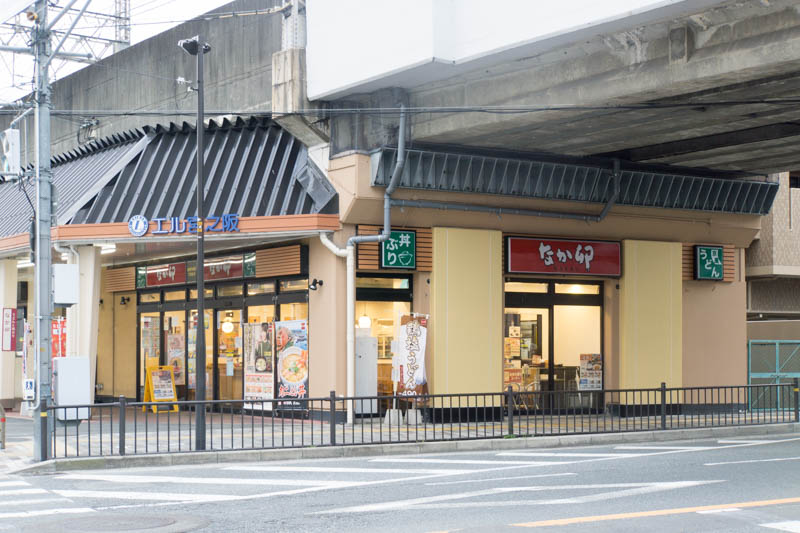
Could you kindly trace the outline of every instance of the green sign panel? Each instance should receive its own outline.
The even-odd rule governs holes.
[[[381,244],[381,268],[394,269],[416,269],[416,233],[413,231],[391,231],[389,238]]]
[[[711,246],[695,245],[695,280],[714,280],[719,281],[723,280],[724,275],[723,262],[723,248],[720,246]]]
[[[146,267],[136,267],[136,288],[144,288],[147,286],[146,279]]]

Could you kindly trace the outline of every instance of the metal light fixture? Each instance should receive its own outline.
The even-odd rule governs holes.
[[[129,301],[130,303],[130,297],[122,296],[121,295],[120,301],[120,305],[126,305]]]
[[[323,280],[317,280],[316,278],[312,280],[312,281],[308,288],[309,288],[309,290],[315,291],[324,284]]]

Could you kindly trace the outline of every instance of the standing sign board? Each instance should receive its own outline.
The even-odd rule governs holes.
[[[602,390],[602,359],[601,354],[580,354],[580,359],[579,390]]]
[[[621,271],[620,242],[557,240],[520,237],[507,237],[507,273],[558,274],[620,277]]]
[[[290,398],[302,399],[308,397],[309,377],[308,328],[307,320],[294,320],[275,322],[275,346],[277,358],[277,365],[278,399]],[[302,406],[300,402],[281,402],[280,406],[289,408]]]
[[[173,370],[171,366],[152,366],[147,368],[144,402],[177,402],[177,398]],[[174,403],[168,407],[172,412],[178,412],[178,403]],[[157,405],[151,406],[153,412],[158,412]],[[142,407],[143,412],[147,411],[147,406]]]
[[[697,245],[694,247],[695,255],[695,280],[702,280],[722,281],[724,277],[723,258],[723,246],[713,246]]]
[[[425,360],[427,333],[427,318],[413,315],[403,315],[400,320],[398,335],[399,378],[397,394],[405,396],[416,396],[425,393],[424,388],[427,382],[425,367]]]
[[[4,308],[2,312],[2,351],[16,351],[17,341],[17,308]]]
[[[273,345],[273,329],[270,323],[248,323],[243,325],[244,359],[244,400],[252,402],[248,407],[253,408],[257,406],[255,402],[270,400],[274,399],[274,368]],[[267,402],[257,407],[267,410],[272,410],[272,402]]]
[[[381,268],[392,269],[416,269],[416,231],[411,231],[403,230],[401,231],[391,231],[389,238],[385,241],[381,243]]]

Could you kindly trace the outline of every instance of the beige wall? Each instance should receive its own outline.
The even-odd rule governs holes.
[[[113,365],[113,396],[124,395],[129,398],[136,398],[136,373],[137,365],[136,338],[137,323],[136,310],[136,292],[115,292],[112,297],[114,308],[113,344],[114,348]],[[120,302],[122,295],[131,299],[123,306]],[[108,394],[108,388],[104,392]]]
[[[13,259],[0,260],[0,311],[4,308],[17,308],[17,261]],[[10,351],[0,351],[0,400],[8,400],[7,405],[11,407],[16,396],[15,370],[16,362],[16,348]]]
[[[434,236],[431,313],[431,328],[433,332],[433,350],[428,352],[433,359],[433,371],[429,390],[435,394],[470,392],[498,392],[502,387],[502,318],[503,314],[502,287],[502,234],[496,231],[433,227]]]
[[[115,294],[107,291],[101,283],[100,303],[98,307],[97,358],[96,383],[98,387],[102,385],[102,389],[97,389],[97,396],[111,396],[114,392],[114,316]]]
[[[623,275],[620,281],[620,355],[619,360],[620,388],[636,388],[657,387],[664,380],[668,386],[682,386],[682,249],[680,243],[653,242],[626,240],[623,244]]]
[[[604,387],[608,389],[619,388],[619,354],[620,350],[619,333],[620,329],[619,318],[620,299],[619,294],[619,282],[615,279],[605,281],[604,285],[603,320],[604,344],[603,349],[604,361]]]

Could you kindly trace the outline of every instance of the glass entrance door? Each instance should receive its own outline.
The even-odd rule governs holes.
[[[196,346],[198,319],[197,309],[189,310],[190,321],[190,325],[188,333],[187,368],[187,381],[188,397],[190,400],[199,399],[196,395]],[[204,313],[206,365],[205,371],[206,391],[206,399],[213,399],[214,384],[213,359],[213,349],[214,345],[213,336],[213,315],[212,311],[207,309]]]
[[[217,377],[219,384],[219,400],[239,400],[243,399],[242,334],[241,322],[242,316],[242,310],[217,310],[217,317]]]
[[[144,312],[139,314],[139,377],[140,399],[144,400],[144,393],[146,370],[149,367],[161,365],[161,341],[160,337],[161,323],[159,312]]]

